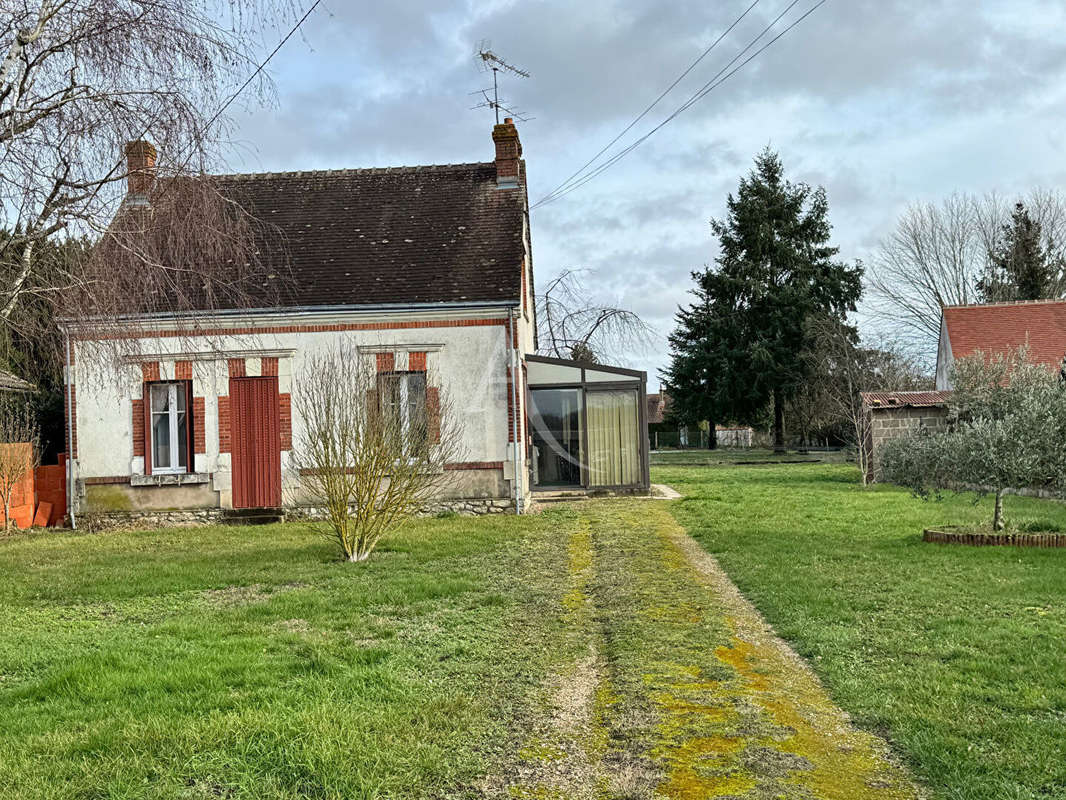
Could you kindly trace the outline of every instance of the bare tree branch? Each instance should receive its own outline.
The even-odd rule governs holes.
[[[655,336],[655,332],[634,312],[620,307],[598,304],[589,300],[590,292],[581,282],[583,270],[564,270],[547,284],[536,300],[540,329],[538,333],[541,354],[558,358],[591,361],[620,357],[645,350]]]

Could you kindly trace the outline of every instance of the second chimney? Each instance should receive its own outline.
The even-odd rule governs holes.
[[[146,199],[152,188],[154,182],[157,153],[156,148],[149,142],[141,140],[128,143],[125,148],[128,176],[128,191],[130,195]]]
[[[495,144],[495,160],[498,188],[503,189],[518,188],[520,179],[520,161],[522,154],[522,148],[518,133],[512,118],[507,117],[502,124],[495,125],[492,136]]]

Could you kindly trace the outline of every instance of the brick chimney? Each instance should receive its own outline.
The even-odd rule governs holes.
[[[128,194],[146,200],[154,182],[157,153],[156,148],[148,142],[142,140],[127,143],[125,150],[128,172]]]
[[[495,125],[492,134],[496,153],[495,160],[497,176],[497,186],[501,189],[507,189],[518,188],[520,177],[520,161],[522,154],[522,148],[518,133],[512,118],[507,117],[502,124]]]

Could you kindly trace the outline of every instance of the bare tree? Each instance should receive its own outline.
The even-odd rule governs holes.
[[[872,310],[890,330],[912,348],[930,353],[939,337],[941,310],[944,305],[961,305],[979,302],[978,281],[986,271],[1004,226],[1009,222],[1014,203],[995,193],[984,195],[954,194],[937,203],[914,204],[903,213],[891,234],[881,242],[877,256],[867,271],[868,293],[873,302]],[[1041,228],[1044,247],[1052,258],[1066,255],[1066,197],[1055,191],[1033,189],[1020,199]],[[1066,292],[1066,286],[1060,286],[1059,294]]]
[[[67,0],[9,0],[0,23],[0,202],[9,235],[0,241],[0,324],[9,328],[30,325],[40,316],[19,314],[35,298],[45,297],[69,315],[113,315],[141,310],[151,292],[159,292],[159,280],[142,281],[144,273],[154,266],[151,253],[136,252],[128,235],[121,246],[144,269],[131,273],[122,264],[86,270],[48,258],[43,243],[55,236],[109,234],[128,181],[141,182],[146,176],[131,173],[122,152],[127,143],[150,137],[162,153],[161,172],[173,176],[206,171],[227,131],[226,119],[215,120],[239,83],[254,74],[253,97],[269,97],[270,85],[252,59],[262,33],[292,17],[288,0]],[[217,283],[225,269],[242,268],[249,258],[234,253],[196,265],[190,255],[199,245],[186,243],[179,258],[189,286]],[[197,190],[173,181],[167,184],[175,195]],[[189,222],[194,210],[174,199],[170,209],[181,207]]]
[[[4,532],[9,532],[13,523],[11,516],[14,498],[27,476],[32,474],[38,465],[39,453],[39,438],[38,429],[29,403],[14,397],[0,395],[0,499],[4,514]]]
[[[539,353],[558,358],[593,362],[645,349],[654,337],[654,331],[634,311],[590,300],[590,292],[581,280],[583,271],[567,269],[550,281],[536,299],[538,326]]]
[[[439,388],[427,385],[427,371],[377,372],[373,354],[361,353],[356,346],[342,344],[321,352],[307,355],[293,390],[294,410],[299,421],[292,453],[293,465],[300,475],[302,500],[324,510],[330,537],[338,543],[347,561],[358,562],[368,559],[379,541],[440,495],[449,480],[448,465],[461,460],[462,428],[460,418]]]
[[[871,347],[862,346],[851,328],[830,318],[814,323],[819,363],[813,373],[820,383],[827,414],[842,423],[842,431],[855,451],[863,485],[867,485],[871,470],[871,421],[862,401],[861,393],[871,391],[911,391],[926,388],[929,382],[915,362],[895,343],[882,341]]]

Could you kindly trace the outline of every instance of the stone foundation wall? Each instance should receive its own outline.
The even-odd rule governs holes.
[[[142,510],[89,512],[78,515],[77,520],[78,528],[89,531],[108,530],[149,529],[224,524],[230,511],[218,508],[184,510]],[[465,516],[514,513],[513,500],[497,498],[456,498],[435,502],[426,506],[418,512],[418,516],[426,517],[449,513],[455,513]],[[325,518],[325,508],[309,506],[296,506],[284,509],[286,520],[315,520]]]

